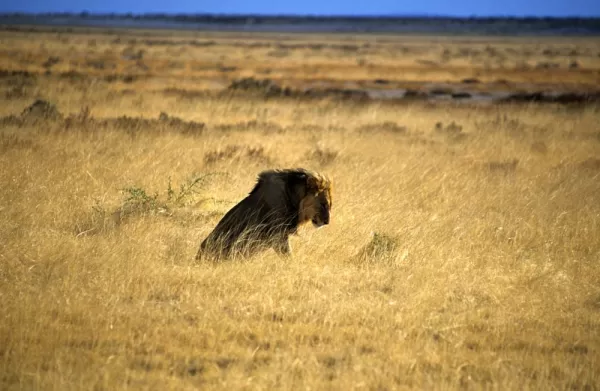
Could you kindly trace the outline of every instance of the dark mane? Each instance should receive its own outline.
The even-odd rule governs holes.
[[[275,178],[289,184],[295,181],[297,181],[311,174],[310,172],[302,168],[297,168],[295,169],[279,169],[267,170],[263,171],[259,174],[255,185],[249,194],[251,195],[257,192],[262,186],[266,185],[269,180]]]

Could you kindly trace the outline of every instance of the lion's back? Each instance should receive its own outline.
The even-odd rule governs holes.
[[[268,206],[261,197],[254,194],[248,196],[238,203],[223,216],[214,229],[202,243],[200,248],[204,251],[217,252],[228,255],[238,247],[238,249],[243,247],[247,250],[251,250],[265,244],[278,228],[282,226],[281,222],[285,218],[282,212]]]

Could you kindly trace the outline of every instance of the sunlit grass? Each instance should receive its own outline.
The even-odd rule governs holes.
[[[599,383],[600,271],[600,136],[598,108],[524,105],[480,106],[357,103],[231,98],[180,99],[136,90],[130,95],[111,95],[111,85],[99,83],[86,90],[71,82],[39,81],[23,98],[2,100],[1,115],[20,114],[40,93],[66,115],[90,112],[79,121],[7,121],[0,129],[0,303],[0,388],[5,389],[405,389],[595,389]],[[216,264],[193,261],[200,243],[227,210],[249,193],[261,169],[298,166],[323,171],[334,180],[334,203],[331,225],[316,230],[309,225],[291,239],[294,256],[285,262],[271,250],[250,259]],[[101,119],[125,115],[154,119],[135,128]],[[184,122],[159,122],[161,111],[185,121],[203,122],[206,127],[190,134]]]

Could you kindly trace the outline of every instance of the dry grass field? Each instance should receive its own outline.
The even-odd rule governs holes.
[[[598,390],[600,382],[600,108],[596,105],[427,103],[255,97],[218,92],[236,78],[265,75],[286,84],[322,81],[342,83],[383,79],[399,83],[456,82],[475,77],[483,83],[527,83],[582,89],[599,87],[600,43],[591,39],[550,39],[298,36],[108,31],[40,31],[0,31],[0,390],[235,389],[402,390],[407,389]],[[334,181],[332,223],[318,230],[308,226],[292,239],[293,259],[281,260],[271,250],[253,258],[216,264],[194,262],[199,244],[225,212],[248,193],[261,169],[298,166],[326,172]]]

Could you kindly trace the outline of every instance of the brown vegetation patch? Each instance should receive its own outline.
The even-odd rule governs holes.
[[[104,80],[109,83],[120,82],[126,83],[126,84],[135,82],[143,78],[144,77],[140,75],[122,74],[109,74],[105,76],[104,75]]]
[[[280,132],[284,130],[282,126],[276,123],[272,122],[266,122],[254,120],[244,121],[236,123],[228,124],[221,124],[212,126],[210,127],[214,129],[220,131],[238,131],[259,130],[269,132]]]
[[[317,161],[321,166],[325,166],[330,164],[334,162],[334,161],[338,156],[340,152],[333,150],[329,148],[325,148],[318,146],[307,153],[307,158],[313,160]]]
[[[519,160],[517,159],[510,159],[512,160],[498,161],[492,161],[485,164],[486,167],[492,172],[508,173],[512,173],[516,171]]]
[[[34,140],[28,138],[24,138],[17,134],[10,134],[0,133],[0,151],[5,151],[13,149],[24,150],[30,150],[35,151],[39,148]]]
[[[242,79],[233,81],[228,87],[228,90],[233,91],[241,91],[261,94],[266,97],[283,96],[292,96],[293,92],[289,87],[283,88],[272,80],[266,79],[259,80],[252,77]]]
[[[536,91],[532,92],[512,93],[507,97],[500,100],[501,102],[514,103],[528,103],[526,102],[543,103],[570,104],[576,104],[595,103],[600,102],[600,92],[553,92]]]
[[[201,135],[205,128],[205,124],[201,122],[183,120],[177,117],[170,116],[162,111],[157,119],[150,119],[139,117],[122,116],[115,118],[97,119],[92,116],[89,107],[82,107],[77,114],[64,117],[53,104],[43,100],[36,100],[33,104],[24,109],[20,116],[11,115],[0,118],[0,124],[22,127],[28,124],[43,121],[48,121],[58,125],[64,125],[63,130],[78,129],[95,130],[109,128],[124,130],[132,134],[142,131],[152,131],[156,132],[171,131],[177,131],[183,134],[194,136]]]
[[[462,133],[463,129],[464,128],[453,121],[450,123],[445,125],[445,124],[441,122],[437,122],[435,125],[435,131],[437,132],[451,134],[458,134]]]
[[[12,70],[0,69],[0,79],[13,79],[18,78],[35,79],[36,75],[30,72],[22,70]]]
[[[201,122],[190,121],[186,121],[174,116],[169,116],[167,113],[161,112],[159,116],[159,121],[166,124],[170,127],[180,130],[183,134],[197,135],[201,135],[205,127],[205,124]]]
[[[314,87],[306,88],[298,88],[294,89],[290,87],[282,87],[277,83],[269,79],[265,79],[259,80],[252,77],[242,79],[233,81],[228,87],[228,91],[240,91],[248,93],[258,94],[266,98],[273,97],[288,97],[299,98],[320,99],[331,98],[343,100],[362,101],[366,101],[371,100],[369,94],[366,90],[358,89],[332,87],[324,88],[318,88]]]
[[[580,163],[580,167],[587,170],[591,170],[596,171],[600,170],[600,159],[598,158],[589,158]]]
[[[463,132],[463,127],[455,122],[453,121],[448,124],[445,124],[441,122],[436,122],[434,129],[436,133],[445,137],[449,141],[453,142],[457,142],[464,141],[468,137],[466,133]]]
[[[408,132],[406,126],[401,126],[394,122],[388,121],[384,121],[386,122],[369,124],[362,125],[358,127],[358,131],[370,133],[375,132],[381,131],[399,134],[404,134]]]
[[[21,118],[27,121],[42,121],[46,120],[51,121],[58,121],[63,119],[63,115],[59,112],[55,105],[48,102],[44,100],[38,99],[33,103],[22,111]]]
[[[253,147],[237,145],[229,145],[222,149],[206,152],[204,158],[204,163],[208,165],[212,165],[217,163],[237,161],[244,159],[266,165],[271,163],[271,159],[266,154],[262,146]]]
[[[371,240],[350,260],[354,263],[361,265],[385,264],[392,265],[396,264],[396,257],[399,246],[399,241],[397,237],[385,233],[373,232]]]
[[[72,70],[68,71],[58,74],[59,78],[65,79],[69,80],[73,82],[80,82],[85,80],[89,77],[84,73],[78,71]]]
[[[14,71],[0,70],[0,85],[5,87],[6,89],[4,93],[5,98],[9,100],[23,98],[29,95],[32,89],[37,83],[37,76],[27,71]]]
[[[548,152],[548,148],[546,144],[542,141],[537,141],[531,144],[531,151],[541,154],[545,154]]]
[[[61,62],[60,57],[55,56],[51,56],[41,65],[45,68],[51,68],[52,66],[57,64]]]

